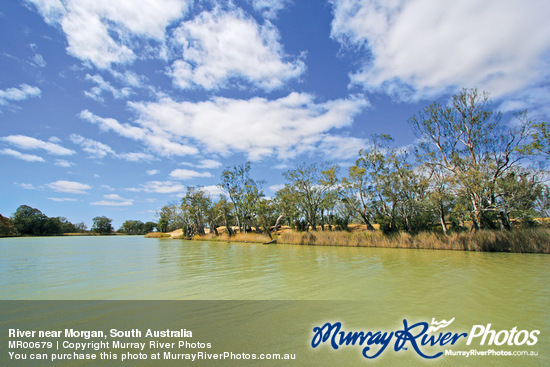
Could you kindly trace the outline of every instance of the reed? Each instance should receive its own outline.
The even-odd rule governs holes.
[[[370,232],[365,231],[349,232],[340,231],[308,232],[285,231],[278,236],[278,243],[300,245],[334,246],[369,247],[419,249],[448,250],[503,252],[528,253],[550,253],[550,229],[538,228],[540,229],[519,229],[512,231],[480,231],[472,233],[454,233],[447,236],[431,232],[425,232],[414,235],[404,232],[391,235],[385,235],[378,231]]]

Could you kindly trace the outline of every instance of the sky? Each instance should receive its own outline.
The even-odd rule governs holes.
[[[416,142],[407,119],[434,101],[445,103],[460,88],[478,88],[489,92],[497,108],[509,115],[527,109],[534,120],[548,121],[550,88],[550,2],[546,0],[331,0],[253,0],[231,1],[153,0],[9,0],[0,3],[0,215],[11,216],[21,204],[37,208],[50,217],[62,216],[74,223],[83,222],[91,227],[94,216],[108,216],[116,229],[126,220],[156,221],[155,212],[164,205],[180,200],[188,186],[201,186],[215,198],[222,192],[217,186],[224,168],[251,162],[251,177],[265,180],[264,193],[271,197],[284,182],[283,173],[304,163],[330,161],[344,168],[352,165],[373,134],[390,133],[402,147]]]

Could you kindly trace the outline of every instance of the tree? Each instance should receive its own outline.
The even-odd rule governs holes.
[[[124,233],[130,235],[140,235],[146,233],[144,229],[144,223],[138,220],[126,220],[122,225],[120,229],[119,228],[119,232]]]
[[[219,186],[226,191],[234,208],[236,221],[240,231],[245,232],[250,229],[255,216],[254,210],[257,202],[263,195],[261,188],[265,181],[261,180],[257,181],[250,177],[250,162],[246,162],[245,164],[226,168],[222,173]]]
[[[5,237],[9,236],[13,236],[17,234],[15,227],[14,221],[11,219],[0,215],[0,236]]]
[[[93,218],[93,224],[91,230],[92,232],[102,234],[109,234],[113,232],[114,230],[111,224],[113,220],[104,216],[98,216]]]
[[[220,195],[218,201],[214,206],[214,211],[220,215],[223,219],[225,228],[228,235],[230,238],[234,233],[234,232],[230,224],[232,219],[231,210],[231,203],[228,202],[225,196]]]
[[[80,222],[75,224],[75,232],[79,233],[83,233],[87,231],[87,226],[84,222]]]
[[[20,234],[27,235],[41,235],[45,234],[45,223],[48,217],[39,210],[26,205],[20,205],[12,217],[14,222],[15,228]]]
[[[532,140],[531,144],[527,146],[529,153],[534,154],[539,153],[546,156],[547,158],[550,157],[550,126],[547,121],[533,124],[533,130],[531,134]]]
[[[325,163],[319,171],[316,164],[314,163],[308,166],[305,164],[296,169],[287,171],[283,175],[288,182],[283,190],[281,194],[285,196],[290,205],[294,206],[295,210],[301,214],[308,225],[315,231],[325,211],[331,210],[335,203],[331,194],[332,186],[329,178],[327,172],[332,172],[338,168],[331,166]]]
[[[143,230],[142,234],[153,232],[157,226],[157,223],[150,221],[146,222],[142,225]]]
[[[181,204],[176,202],[173,202],[162,207],[156,214],[159,218],[158,223],[158,230],[161,232],[170,232],[180,228],[183,228],[184,224],[184,219]]]
[[[211,225],[215,227],[215,221],[211,212],[212,206],[212,201],[201,187],[188,186],[187,189],[186,194],[182,199],[182,209],[187,220],[188,226],[183,230],[187,236],[192,236],[196,234],[203,235],[205,234],[205,226],[207,221],[209,221]]]
[[[420,147],[423,153],[419,155],[420,161],[429,167],[440,169],[457,188],[457,192],[468,198],[474,229],[495,227],[490,214],[499,211],[497,198],[498,188],[498,181],[517,165],[524,155],[521,149],[528,137],[530,122],[522,115],[518,115],[518,123],[512,127],[504,126],[501,122],[502,114],[493,110],[488,94],[474,89],[464,89],[453,96],[450,106],[443,106],[435,102],[413,117],[409,121],[421,142]],[[503,217],[499,217],[502,227],[508,226]]]

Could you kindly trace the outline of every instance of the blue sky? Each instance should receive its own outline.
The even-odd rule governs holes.
[[[489,91],[498,108],[509,113],[529,108],[532,118],[548,121],[550,86],[550,3],[546,0],[470,0],[456,1],[424,0],[358,1],[284,0],[203,1],[181,0],[13,0],[0,2],[0,213],[9,217],[22,203],[38,208],[49,216],[64,216],[73,222],[91,223],[94,216],[107,215],[117,229],[125,219],[155,220],[155,213],[161,206],[181,198],[187,186],[200,185],[217,197],[220,172],[228,166],[252,161],[252,177],[267,180],[264,190],[269,197],[283,182],[282,173],[304,162],[329,161],[346,167],[355,161],[358,150],[367,145],[371,134],[390,133],[400,146],[415,143],[406,119],[436,99],[444,103],[457,89],[475,87]]]

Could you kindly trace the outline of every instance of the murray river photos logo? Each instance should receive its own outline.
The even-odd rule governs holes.
[[[390,345],[395,352],[411,349],[423,358],[430,359],[438,358],[444,354],[444,350],[464,340],[469,347],[472,343],[476,345],[501,346],[506,345],[510,346],[535,345],[538,340],[539,330],[518,330],[517,326],[509,330],[492,330],[491,324],[481,325],[473,325],[469,333],[463,332],[459,333],[443,330],[451,325],[454,319],[437,321],[433,318],[431,324],[424,322],[410,323],[404,318],[403,323],[403,329],[392,331],[344,331],[340,322],[326,323],[322,326],[313,327],[313,337],[311,343],[312,348],[316,348],[325,342],[335,350],[345,346],[354,346],[362,348],[362,356],[369,359],[374,359],[381,355]],[[446,347],[441,350],[434,352],[432,347]]]

